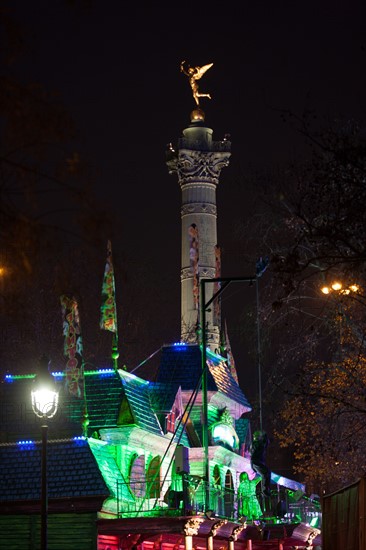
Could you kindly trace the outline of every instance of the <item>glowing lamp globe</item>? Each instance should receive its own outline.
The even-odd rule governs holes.
[[[49,362],[48,359],[43,357],[41,360],[39,372],[34,379],[33,386],[31,393],[32,407],[34,413],[41,418],[51,418],[56,414],[58,406],[58,393],[53,376],[49,373],[48,366]]]
[[[342,284],[338,282],[335,282],[331,285],[333,290],[337,291],[342,289]]]

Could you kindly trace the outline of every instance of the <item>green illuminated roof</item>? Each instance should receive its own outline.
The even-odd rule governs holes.
[[[150,383],[124,371],[119,371],[132,416],[136,425],[137,426],[150,432],[162,435],[162,431],[159,422],[150,402]]]

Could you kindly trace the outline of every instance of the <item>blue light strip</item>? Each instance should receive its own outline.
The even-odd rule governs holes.
[[[17,375],[10,374],[6,374],[4,378],[8,382],[13,382],[14,380],[27,379],[34,379],[36,375],[35,374]],[[105,375],[114,374],[115,370],[112,368],[102,368],[97,370],[91,371],[85,371],[84,374],[87,375]],[[51,373],[55,379],[60,379],[65,377],[65,372],[61,371],[56,371]]]
[[[19,375],[6,374],[5,376],[5,380],[9,382],[12,382],[17,379],[31,379],[35,378],[35,374]]]
[[[107,374],[116,372],[113,370],[115,369],[108,368],[106,369],[98,369],[97,372],[99,374]]]
[[[82,445],[86,444],[86,437],[84,436],[77,436],[73,437],[73,440],[76,445]]]

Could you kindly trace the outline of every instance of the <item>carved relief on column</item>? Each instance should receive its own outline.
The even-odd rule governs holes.
[[[187,204],[184,204],[181,208],[181,216],[187,215],[190,214],[197,214],[202,213],[214,215],[216,216],[217,214],[217,206],[213,204],[191,203]]]
[[[182,341],[191,344],[195,344],[199,343],[200,339],[198,335],[199,327],[197,322],[192,324],[191,325],[186,323],[182,317],[181,322],[181,329]]]
[[[198,535],[198,531],[200,526],[204,520],[203,518],[190,518],[185,524],[183,528],[183,533],[187,536],[194,536]]]
[[[197,179],[210,181],[212,183],[218,184],[221,170],[229,164],[229,153],[221,152],[217,151],[213,152],[205,152],[185,149],[179,151],[179,155],[176,167],[180,184],[183,185],[192,181],[197,181]]]
[[[210,279],[215,278],[215,274],[216,272],[215,267],[209,268],[202,267],[200,270],[200,274],[201,278],[206,278]]]
[[[201,278],[210,278],[210,279],[215,277],[215,268],[199,268],[199,273]],[[192,278],[194,274],[192,268],[190,267],[186,267],[181,270],[181,281],[183,281],[187,279]]]

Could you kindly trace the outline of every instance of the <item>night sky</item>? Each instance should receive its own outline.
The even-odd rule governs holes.
[[[217,195],[219,243],[223,250],[222,276],[252,275],[242,271],[241,257],[246,255],[235,238],[233,228],[238,218],[249,215],[245,176],[253,171],[294,160],[304,153],[302,138],[281,118],[281,110],[291,110],[300,115],[306,109],[314,109],[320,117],[362,118],[364,114],[366,47],[365,23],[366,5],[364,1],[270,1],[214,3],[150,3],[93,0],[68,2],[59,0],[13,0],[8,5],[25,28],[27,49],[17,66],[23,77],[42,83],[48,89],[57,91],[74,119],[79,134],[75,145],[98,173],[95,190],[117,218],[112,244],[114,254],[122,270],[116,274],[118,302],[121,309],[136,307],[136,315],[143,315],[147,326],[159,332],[160,344],[180,340],[180,191],[176,176],[169,176],[165,161],[166,144],[177,140],[189,122],[194,103],[187,78],[180,71],[180,62],[186,59],[191,66],[215,63],[199,83],[200,91],[212,94],[212,100],[202,99],[201,105],[217,140],[229,132],[232,143],[231,165],[223,170]],[[134,284],[134,270],[142,271],[152,299],[140,298],[139,286]],[[238,364],[241,386],[246,390],[245,375],[247,366]],[[119,322],[120,342],[128,338],[128,328]],[[101,277],[104,267],[106,249],[101,249]],[[135,353],[135,364],[129,365],[130,370],[145,358]],[[234,354],[245,356],[245,351],[236,350],[232,341]]]

